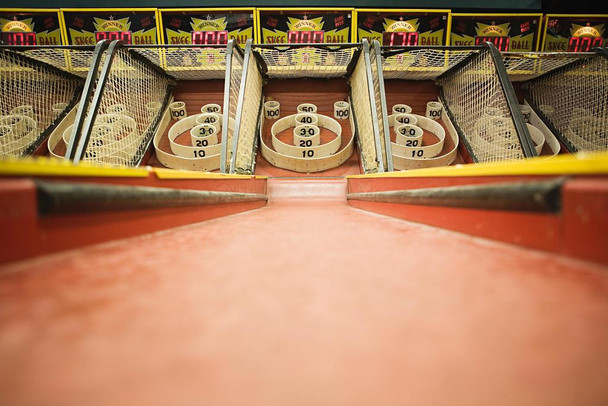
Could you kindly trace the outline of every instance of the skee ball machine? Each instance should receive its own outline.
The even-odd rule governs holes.
[[[246,49],[246,68],[244,68],[242,92],[238,99],[243,113],[236,119],[240,130],[234,132],[238,140],[233,145],[231,172],[242,173],[251,173],[253,164],[250,159],[259,144],[260,152],[256,174],[303,176],[308,173],[324,176],[333,176],[346,173],[375,172],[385,170],[382,148],[378,142],[380,127],[379,116],[380,102],[377,69],[371,67],[370,58],[374,51],[370,50],[368,41],[364,40],[363,44],[293,44],[282,46],[266,44],[254,45]],[[360,162],[353,153],[356,139],[360,152]]]

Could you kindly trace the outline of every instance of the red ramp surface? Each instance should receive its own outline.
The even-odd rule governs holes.
[[[0,397],[5,405],[193,404],[252,405],[488,404],[585,405],[608,404],[608,272],[599,266],[361,211],[346,205],[344,180],[268,180],[270,202],[267,207],[189,226],[25,261],[0,268]]]

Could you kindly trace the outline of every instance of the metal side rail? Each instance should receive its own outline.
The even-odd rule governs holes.
[[[469,208],[492,210],[506,210],[540,212],[559,212],[561,205],[561,188],[566,178],[547,181],[515,182],[480,185],[472,185],[388,191],[361,193],[349,193],[346,199],[376,202]]]
[[[40,215],[63,214],[82,212],[94,212],[124,210],[135,210],[153,208],[192,206],[259,201],[267,201],[267,196],[263,194],[227,192],[176,189],[152,187],[90,184],[70,182],[52,182],[36,180],[35,182],[38,200],[38,211]]]

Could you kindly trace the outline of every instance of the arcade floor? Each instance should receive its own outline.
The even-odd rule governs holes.
[[[370,213],[350,207],[345,200],[345,179],[268,179],[268,207],[184,227],[13,263],[0,269],[0,400],[5,405],[164,405],[168,404],[273,405],[368,405],[372,404],[467,405],[608,405],[608,272],[601,266]]]

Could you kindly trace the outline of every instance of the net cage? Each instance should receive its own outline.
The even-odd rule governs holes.
[[[505,55],[506,64],[509,75],[513,81],[523,81],[524,98],[547,127],[558,139],[568,152],[589,151],[608,151],[608,51],[604,48],[597,48],[595,52],[579,53],[545,53],[511,54]]]
[[[179,169],[203,170],[226,169],[226,154],[230,149],[230,141],[234,127],[243,56],[232,40],[226,45],[211,45],[202,47],[186,45],[157,45],[151,46],[129,45],[106,41],[97,45],[87,77],[87,82],[74,123],[58,136],[65,145],[65,156],[77,163],[81,161],[122,166],[137,166],[143,161],[151,144],[155,145],[155,158],[164,166]],[[210,146],[207,156],[189,145],[179,145],[173,150],[165,132],[170,120],[168,107],[173,98],[176,87],[181,84],[183,89],[194,87],[194,92],[206,81],[217,81],[223,81],[221,97],[223,123],[230,123],[221,127],[221,143]],[[196,124],[194,116],[186,117],[192,125],[182,130],[187,133]],[[57,63],[64,62],[54,54]]]
[[[491,43],[476,47],[414,47],[410,46],[396,47],[382,47],[383,78],[390,80],[419,81],[432,80],[439,88],[439,97],[448,120],[467,150],[472,162],[492,162],[525,158],[535,156],[536,152],[533,147],[529,132],[521,115],[513,87],[509,80],[500,54]],[[427,158],[405,157],[397,155],[392,151],[394,159],[418,161],[413,167],[422,167]],[[450,164],[450,160],[442,164]]]
[[[237,126],[237,107],[241,84],[244,65],[244,51],[231,39],[226,45],[207,45],[203,46],[183,45],[168,45],[151,47],[137,46],[130,46],[130,50],[143,57],[148,62],[161,69],[173,78],[177,85],[185,84],[189,87],[195,83],[203,87],[212,82],[223,81],[221,104],[222,119],[220,149],[213,145],[208,149],[204,149],[204,156],[200,157],[202,149],[187,149],[184,153],[193,155],[176,156],[156,150],[157,156],[165,166],[181,169],[202,170],[214,170],[219,168],[222,173],[228,172],[232,153],[232,143],[233,135]],[[198,98],[204,99],[204,95],[199,94]]]
[[[0,47],[0,159],[17,158],[31,155],[49,135],[61,122],[77,102],[84,85],[84,80],[79,77],[25,54],[16,47]]]
[[[135,166],[139,165],[153,138],[171,94],[172,80],[166,73],[117,41],[112,42],[104,41],[97,44],[87,78],[87,83],[80,101],[74,122],[60,135],[65,145],[65,157],[77,163],[81,161],[92,163],[125,166]],[[150,111],[152,105],[157,107]]]
[[[386,167],[379,135],[381,114],[377,108],[379,90],[377,66],[375,68],[375,84],[369,57],[370,50],[368,42],[364,40],[363,44],[298,44],[280,45],[254,45],[248,41],[245,51],[245,61],[243,77],[244,85],[241,89],[235,134],[236,142],[232,144],[233,149],[231,173],[253,173],[255,169],[255,157],[259,141],[262,135],[264,88],[270,81],[279,80],[310,79],[343,80],[349,90],[350,109],[352,113],[349,118],[353,134],[352,141],[356,140],[359,145],[363,169],[366,173],[384,171]],[[354,145],[350,145],[331,153],[326,162],[333,161],[332,166],[325,166],[322,159],[317,159],[314,164],[307,164],[313,160],[293,158],[284,158],[302,172],[325,170],[339,165],[351,156]]]

